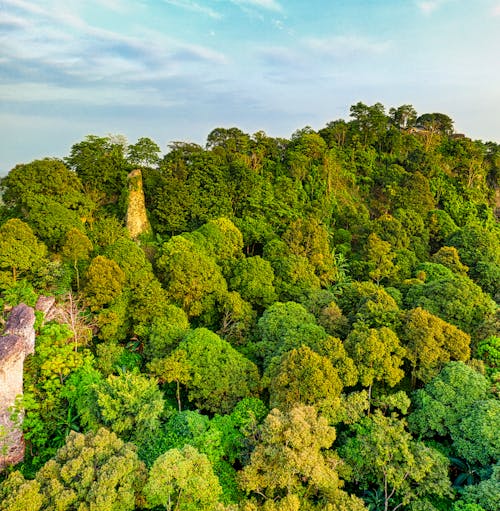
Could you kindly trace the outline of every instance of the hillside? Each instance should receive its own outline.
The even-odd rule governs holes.
[[[353,104],[350,120],[334,120],[317,132],[307,126],[286,139],[268,137],[263,131],[249,135],[236,128],[214,128],[203,147],[187,142],[172,142],[163,156],[157,143],[145,137],[130,145],[121,136],[86,136],[63,160],[45,159],[15,166],[1,182],[0,237],[0,303],[5,322],[12,308],[22,302],[34,308],[38,300],[35,353],[24,360],[23,428],[26,450],[24,462],[0,472],[0,511],[56,509],[60,511],[148,509],[270,511],[320,510],[495,511],[500,507],[499,373],[500,231],[497,215],[500,184],[500,145],[454,133],[453,120],[444,113],[417,113],[410,104],[386,111],[383,105]],[[0,430],[0,456],[7,454],[9,432]]]

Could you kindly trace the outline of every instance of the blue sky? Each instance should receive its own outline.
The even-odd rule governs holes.
[[[348,118],[349,106],[360,100],[370,105],[380,100],[387,108],[412,103],[419,113],[440,111],[453,117],[456,129],[475,138],[500,142],[500,0],[134,0],[0,0],[0,174],[8,172],[15,164],[46,156],[65,157],[73,144],[88,135],[124,134],[131,144],[143,135],[154,139],[166,153],[168,142],[179,140],[203,144],[212,128],[236,126],[249,134],[262,129],[271,136],[289,137],[294,131],[307,125],[320,130],[329,120]]]

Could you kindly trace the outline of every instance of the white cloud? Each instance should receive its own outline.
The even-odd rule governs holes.
[[[222,18],[222,15],[216,11],[210,8],[190,0],[162,0],[166,3],[192,12],[203,14],[215,19],[219,19]]]
[[[374,41],[361,36],[335,36],[326,38],[309,38],[304,40],[304,45],[310,50],[317,53],[337,57],[343,57],[350,56],[354,54],[380,54],[385,52],[389,49],[391,45],[390,41]]]
[[[229,0],[233,3],[237,5],[250,7],[259,8],[272,11],[279,12],[283,11],[283,7],[275,0]]]
[[[439,2],[430,0],[428,1],[421,1],[417,2],[417,5],[422,12],[426,14],[430,14],[436,10],[439,6]]]

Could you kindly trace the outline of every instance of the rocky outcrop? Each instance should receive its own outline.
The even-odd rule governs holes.
[[[8,319],[4,333],[0,338],[0,472],[5,466],[18,463],[24,459],[24,442],[21,429],[22,419],[22,411],[13,413],[16,407],[16,402],[23,394],[23,367],[25,356],[34,353],[35,341],[35,332],[34,327],[35,317],[33,309],[21,303],[13,309]]]
[[[129,185],[129,196],[126,220],[126,226],[131,236],[135,241],[141,234],[152,231],[147,215],[145,200],[142,182],[142,172],[137,168],[128,175]]]

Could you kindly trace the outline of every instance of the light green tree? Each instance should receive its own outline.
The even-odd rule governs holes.
[[[148,502],[152,506],[160,506],[168,511],[193,511],[204,510],[209,511],[217,509],[217,504],[222,491],[218,480],[207,457],[192,446],[187,445],[180,449],[171,449],[160,456],[155,462],[150,470],[148,481],[143,489]]]
[[[190,368],[190,379],[186,385],[189,399],[199,408],[218,413],[229,413],[241,398],[253,396],[258,392],[260,384],[257,367],[218,335],[204,328],[197,328],[186,335],[184,339],[179,345],[179,349],[186,352],[187,363]]]
[[[271,408],[278,408],[283,411],[288,410],[299,404],[312,405],[325,414],[330,414],[339,406],[341,393],[343,386],[337,371],[333,366],[329,358],[319,355],[305,345],[283,354],[280,360],[272,363],[268,369],[267,374]]]
[[[38,240],[29,226],[21,220],[16,218],[6,221],[0,228],[0,268],[11,270],[12,280],[15,282],[18,276],[26,273],[34,269],[42,261],[46,254],[47,250],[44,244]]]
[[[125,439],[140,439],[154,432],[160,426],[159,418],[164,408],[164,401],[162,392],[158,388],[157,381],[144,375],[128,372],[117,375],[110,375],[104,380],[94,385],[93,389],[95,393],[98,415],[97,420]]]
[[[85,275],[85,282],[84,291],[87,302],[92,310],[96,311],[109,304],[121,294],[125,281],[125,274],[114,260],[99,255],[92,260],[88,269]]]
[[[296,505],[292,508],[286,507],[288,501],[296,502],[302,499],[306,502],[312,496],[321,503],[324,509],[330,504],[339,504],[350,500],[351,506],[344,509],[360,510],[364,508],[359,499],[351,498],[339,488],[342,484],[336,469],[342,463],[332,452],[327,450],[332,444],[336,436],[335,429],[328,425],[328,421],[323,417],[319,417],[314,407],[301,405],[285,412],[273,408],[260,428],[259,441],[251,454],[250,461],[240,473],[240,484],[245,491],[254,495],[264,505],[263,509],[299,509]]]
[[[410,362],[412,369],[412,382],[415,386],[417,378],[425,383],[435,376],[444,365],[451,360],[467,361],[470,356],[470,336],[453,325],[446,322],[423,309],[419,307],[406,313],[402,328],[401,338],[405,345],[406,351],[406,357]]]
[[[74,432],[70,433],[64,446],[58,450],[54,458],[47,462],[37,473],[36,480],[40,485],[43,501],[43,510],[50,511],[130,511],[135,509],[146,475],[144,464],[138,458],[135,447],[131,444],[125,443],[113,433],[101,427],[97,432],[90,432],[85,435]]]
[[[363,419],[352,427],[354,436],[349,437],[339,451],[351,470],[350,479],[360,484],[362,488],[367,489],[373,486],[383,492],[383,511],[394,511],[407,506],[413,502],[424,501],[428,497],[451,497],[452,493],[448,474],[448,462],[444,455],[420,442],[413,441],[410,433],[405,430],[405,423],[393,417],[386,417],[377,410],[372,416]]]
[[[76,274],[77,290],[80,288],[80,280],[78,264],[79,261],[88,259],[90,253],[93,249],[93,245],[87,236],[78,229],[72,227],[66,234],[65,240],[60,252],[64,258],[72,262]]]
[[[404,373],[401,367],[405,353],[405,349],[401,345],[397,335],[390,329],[386,327],[377,329],[355,328],[349,335],[345,342],[345,347],[348,353],[355,363],[359,373],[359,382],[364,386],[369,388],[369,396],[371,396],[371,390],[374,382],[379,381],[386,383],[392,387],[403,378]]]

